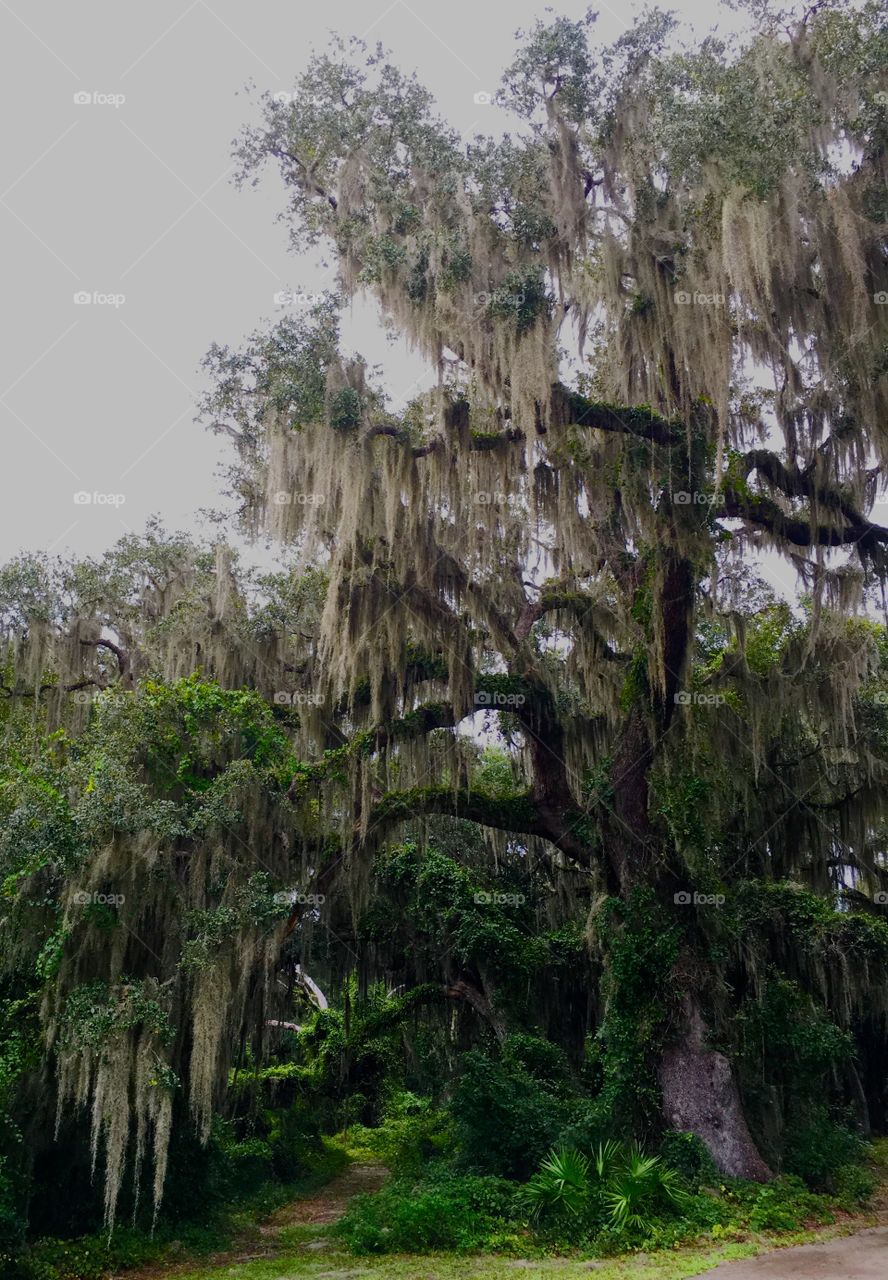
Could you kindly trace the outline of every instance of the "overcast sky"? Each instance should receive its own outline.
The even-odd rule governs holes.
[[[296,258],[288,251],[286,229],[273,221],[282,204],[281,185],[271,170],[258,191],[237,192],[231,184],[231,140],[257,112],[243,85],[287,91],[314,47],[324,46],[331,30],[385,44],[402,67],[417,70],[452,123],[467,133],[501,131],[508,121],[498,108],[476,104],[476,94],[494,90],[512,51],[514,31],[546,11],[542,0],[448,0],[328,0],[318,3],[254,0],[56,1],[0,0],[0,41],[7,56],[0,92],[6,127],[1,199],[4,363],[0,380],[4,488],[0,512],[0,562],[25,548],[97,553],[157,512],[170,528],[193,527],[197,508],[218,505],[223,444],[193,422],[202,356],[213,341],[237,345],[246,333],[275,315],[274,293],[285,288],[314,290],[333,283],[318,259]],[[374,308],[357,306],[347,323],[346,342],[387,368],[389,388],[397,401],[415,392],[424,369],[413,356],[384,340]],[[608,43],[624,30],[635,9],[615,2],[599,7],[598,37]],[[733,18],[704,0],[681,0],[673,7],[700,28]],[[556,8],[574,18],[586,11],[586,0],[565,0]],[[100,500],[75,502],[83,492]]]

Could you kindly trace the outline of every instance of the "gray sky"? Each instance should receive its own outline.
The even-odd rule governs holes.
[[[0,0],[0,40],[7,56],[0,92],[7,128],[0,201],[4,296],[0,399],[5,481],[0,513],[0,563],[24,548],[97,553],[157,512],[169,527],[193,527],[198,507],[218,504],[221,443],[193,422],[201,357],[214,340],[232,345],[275,312],[274,293],[286,288],[316,290],[333,282],[317,258],[295,258],[287,249],[286,229],[273,220],[283,201],[279,180],[270,170],[259,191],[236,192],[230,181],[230,141],[257,110],[241,88],[252,78],[259,89],[288,90],[314,46],[323,46],[330,30],[384,43],[404,69],[417,69],[452,123],[467,133],[501,131],[508,119],[495,107],[476,105],[475,94],[495,88],[513,47],[514,30],[544,13],[544,1],[329,0],[325,3],[220,0],[39,2]],[[346,342],[386,368],[393,399],[414,393],[424,367],[404,349],[387,344],[371,306],[355,306],[346,328]],[[626,27],[634,7],[599,4],[599,38],[608,43]],[[674,9],[707,27],[720,15],[707,0],[679,0]],[[575,18],[585,12],[586,0],[562,0],[557,9]],[[100,499],[78,504],[76,492]]]

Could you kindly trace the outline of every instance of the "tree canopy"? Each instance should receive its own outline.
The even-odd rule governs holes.
[[[368,1088],[384,1056],[380,1030],[422,1016],[463,1047],[482,1037],[501,1048],[504,1071],[555,1043],[582,1072],[590,1116],[629,1134],[671,1127],[698,1135],[722,1173],[766,1180],[783,1157],[787,1122],[825,1089],[865,1127],[886,1125],[888,639],[881,623],[888,529],[872,519],[888,449],[888,13],[880,3],[816,5],[801,18],[756,5],[746,38],[679,46],[671,17],[653,10],[608,49],[597,43],[594,20],[548,19],[522,35],[497,99],[515,115],[514,134],[465,141],[440,119],[426,89],[359,42],[337,42],[311,61],[289,96],[267,94],[236,146],[241,182],[258,182],[270,161],[286,184],[284,219],[296,247],[323,244],[338,266],[337,290],[235,348],[212,346],[202,418],[234,445],[229,483],[245,530],[285,544],[281,573],[248,573],[233,550],[152,529],[91,562],[22,557],[0,574],[4,711],[3,938],[10,990],[28,994],[62,1122],[68,1099],[90,1107],[93,1160],[102,1152],[105,1216],[113,1221],[126,1172],[152,1151],[154,1204],[161,1201],[171,1131],[194,1124],[205,1140],[235,1067],[259,1072],[292,1008],[317,985],[345,993],[345,1012],[319,1015],[339,1054],[335,1096]],[[375,296],[386,325],[409,338],[438,374],[434,390],[397,409],[359,355],[341,350],[338,313],[359,292]],[[351,1005],[377,981],[404,991],[403,1002],[349,1022]],[[781,599],[761,577],[778,560],[797,574],[797,598]],[[320,1049],[310,1079],[334,1079]]]

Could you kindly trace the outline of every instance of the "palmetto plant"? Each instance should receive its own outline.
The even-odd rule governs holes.
[[[525,1202],[533,1219],[569,1214],[578,1217],[598,1199],[613,1229],[646,1228],[657,1213],[670,1208],[679,1208],[686,1198],[677,1174],[658,1157],[647,1155],[636,1144],[626,1147],[612,1140],[598,1144],[590,1159],[573,1148],[564,1148],[550,1152],[524,1190]]]
[[[678,1175],[658,1157],[646,1155],[636,1144],[622,1154],[607,1177],[603,1192],[603,1200],[608,1209],[611,1223],[617,1230],[629,1227],[647,1228],[653,1214],[670,1206],[679,1208],[687,1196],[679,1184]]]
[[[617,1169],[625,1153],[620,1143],[612,1139],[604,1142],[600,1142],[594,1152],[592,1163],[598,1182],[604,1182]]]
[[[533,1218],[566,1214],[578,1216],[588,1204],[590,1194],[589,1159],[571,1147],[550,1152],[542,1162],[539,1170],[530,1180],[524,1190],[525,1202]]]

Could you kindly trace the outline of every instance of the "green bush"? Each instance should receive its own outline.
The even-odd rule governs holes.
[[[871,1198],[877,1186],[877,1180],[871,1172],[858,1164],[847,1164],[836,1169],[833,1178],[836,1196],[841,1206],[851,1211],[867,1203]]]
[[[709,1153],[699,1138],[690,1132],[667,1131],[661,1140],[659,1154],[666,1165],[675,1170],[689,1187],[696,1192],[702,1186],[718,1185],[720,1177]]]
[[[110,1241],[107,1234],[84,1237],[76,1240],[46,1239],[37,1242],[25,1256],[20,1273],[29,1280],[103,1280],[109,1271],[125,1270],[151,1261],[159,1255],[162,1248],[148,1237],[136,1231],[122,1229],[115,1232]]]
[[[351,1251],[357,1255],[392,1253],[425,1253],[440,1250],[462,1252],[495,1246],[496,1238],[505,1236],[517,1226],[520,1217],[514,1184],[499,1178],[457,1175],[440,1168],[434,1176],[418,1181],[408,1178],[394,1179],[377,1193],[356,1197],[335,1230]]]
[[[612,1168],[606,1172],[603,1181],[602,1199],[607,1207],[612,1225],[619,1230],[631,1228],[647,1232],[654,1217],[677,1212],[682,1206],[686,1197],[677,1174],[658,1157],[646,1154],[634,1145],[625,1153],[615,1155]]]
[[[749,1226],[755,1231],[797,1231],[808,1221],[828,1221],[830,1217],[825,1199],[810,1192],[802,1180],[792,1174],[777,1179],[760,1188],[749,1218]]]
[[[385,1104],[381,1123],[376,1128],[353,1127],[348,1131],[352,1145],[367,1147],[395,1176],[417,1173],[425,1163],[452,1150],[453,1145],[451,1120],[448,1114],[434,1107],[430,1099],[418,1097],[410,1092],[398,1092],[391,1095]]]
[[[679,1176],[657,1156],[645,1154],[636,1144],[625,1147],[614,1141],[600,1143],[590,1158],[570,1148],[550,1152],[523,1190],[522,1201],[529,1209],[532,1217],[557,1227],[569,1217],[584,1221],[589,1230],[599,1227],[621,1234],[629,1231],[646,1237],[656,1218],[676,1214],[690,1198],[683,1188]]]
[[[839,1168],[858,1163],[866,1150],[866,1144],[862,1137],[847,1126],[837,1122],[825,1106],[809,1108],[804,1120],[796,1122],[788,1127],[784,1156],[784,1167],[787,1172],[801,1178],[811,1187],[818,1190],[832,1190],[835,1185],[835,1176]]]
[[[557,1141],[569,1118],[570,1103],[533,1075],[523,1063],[509,1057],[493,1058],[479,1051],[470,1051],[463,1056],[463,1070],[455,1088],[450,1109],[458,1148],[463,1162],[470,1169],[486,1174],[521,1180],[526,1179],[537,1169],[542,1159]]]
[[[588,1158],[570,1147],[551,1152],[542,1162],[540,1168],[524,1187],[523,1200],[533,1218],[555,1217],[560,1218],[568,1214],[579,1218],[587,1208],[590,1195],[590,1168]]]

